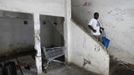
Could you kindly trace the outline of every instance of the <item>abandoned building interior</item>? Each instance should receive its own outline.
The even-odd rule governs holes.
[[[7,0],[0,0],[0,75],[134,75],[134,53],[133,55],[134,49],[134,35],[132,34],[134,31],[134,5],[133,7],[134,0],[101,0],[103,1],[95,0],[11,0],[13,1]],[[103,26],[106,36],[110,41],[108,48],[107,48],[99,41],[91,35],[91,31],[88,26],[89,21],[93,16],[94,12],[99,12],[100,16],[99,20]]]

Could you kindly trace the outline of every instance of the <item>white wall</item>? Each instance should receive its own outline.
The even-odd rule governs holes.
[[[75,23],[72,21],[70,32],[71,32],[70,39],[71,40],[70,44],[71,44],[70,52],[69,56],[70,54],[70,59],[69,59],[71,63],[73,63],[81,67],[86,69],[87,70],[100,74],[105,75],[109,75],[109,56],[106,51],[102,48],[103,47],[99,45],[101,44],[99,44],[90,36],[81,28]],[[84,66],[84,59],[85,61],[86,64]]]
[[[6,54],[18,52],[24,48],[23,50],[29,50],[31,47],[31,49],[34,48],[34,38],[33,34],[34,34],[33,24],[33,20],[32,15],[28,15],[31,17],[24,18],[18,17],[19,18],[4,16],[0,16],[0,55],[4,55]],[[24,24],[24,21],[28,21],[28,24]]]
[[[14,52],[18,52],[22,50],[21,48],[25,48],[25,50],[27,50],[31,48],[31,49],[34,48],[34,31],[33,26],[34,28],[33,21],[33,15],[29,14],[19,13],[10,12],[0,11],[0,35],[1,33],[0,38],[0,55],[2,55],[6,53],[9,54]],[[42,16],[40,17],[41,29],[41,40],[42,46],[49,47],[56,46],[54,47],[60,46],[64,46],[64,38],[63,34],[60,33],[63,33],[63,17],[46,16]],[[55,25],[51,25],[55,22],[57,23],[56,27]],[[27,21],[28,23],[29,24],[24,24],[24,21]],[[47,22],[45,23],[47,24],[43,24],[43,21]],[[58,29],[56,29],[57,27]],[[59,29],[59,31],[57,30]]]
[[[13,1],[9,0],[0,0],[0,10],[14,11],[19,12],[34,13],[36,12],[42,14],[49,15],[60,16],[64,16],[65,14],[65,7],[64,9],[65,4],[64,1],[66,0],[11,0]]]
[[[86,26],[89,20],[90,19],[91,19],[94,12],[96,11],[100,13],[100,20],[102,23],[104,27],[108,38],[110,38],[111,42],[110,44],[110,48],[108,49],[110,54],[119,60],[121,60],[128,63],[134,64],[134,59],[133,61],[134,53],[134,34],[133,36],[134,28],[134,16],[134,4],[133,6],[134,0],[101,0],[100,1],[96,0],[72,0],[72,13],[73,19],[74,19],[81,24]]]

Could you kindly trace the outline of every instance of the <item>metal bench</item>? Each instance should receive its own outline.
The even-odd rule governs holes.
[[[46,73],[48,71],[46,71],[50,63],[51,62],[64,63],[58,60],[55,59],[58,58],[64,55],[64,47],[60,47],[48,48],[43,47],[42,51],[43,49],[43,53],[45,57],[45,58],[47,61],[43,66]]]

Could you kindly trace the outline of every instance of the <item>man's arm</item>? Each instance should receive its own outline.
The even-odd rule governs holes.
[[[100,29],[103,30],[105,29],[103,28],[101,23],[100,22],[99,20],[98,22],[100,25]]]
[[[96,32],[96,30],[90,25],[87,26],[94,32]]]
[[[100,29],[104,30],[103,26],[102,28],[101,26]]]
[[[97,32],[96,31],[93,27],[92,25],[94,20],[92,19],[91,19],[88,24],[88,26],[93,32]]]

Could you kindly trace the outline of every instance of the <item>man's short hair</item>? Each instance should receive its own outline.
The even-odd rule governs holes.
[[[97,12],[94,13],[94,18],[97,19],[99,18],[99,13]]]
[[[98,15],[99,17],[99,13],[97,11],[96,13],[95,11],[94,16]]]

